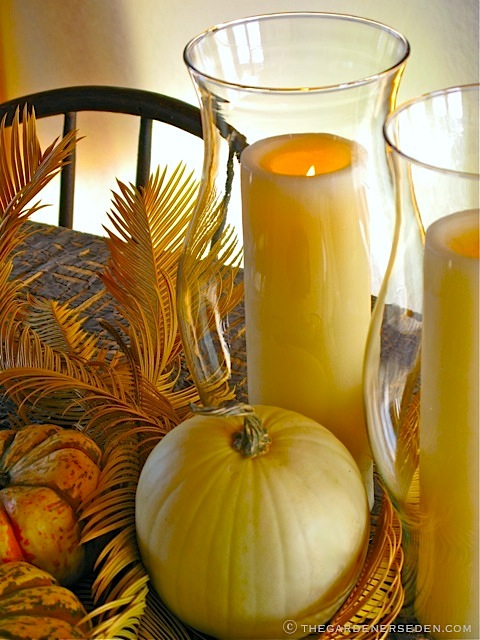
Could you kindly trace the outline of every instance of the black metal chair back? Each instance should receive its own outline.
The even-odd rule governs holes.
[[[10,124],[18,107],[22,110],[25,104],[30,108],[34,108],[36,118],[64,115],[63,135],[77,128],[77,113],[84,111],[98,111],[127,114],[139,117],[139,126],[136,171],[136,187],[145,186],[150,174],[153,121],[159,121],[181,129],[202,139],[202,131],[200,111],[197,107],[169,96],[148,91],[122,87],[92,85],[58,88],[23,96],[0,104],[0,121],[5,116],[7,125]],[[75,151],[62,171],[60,180],[59,225],[72,229],[75,179]]]

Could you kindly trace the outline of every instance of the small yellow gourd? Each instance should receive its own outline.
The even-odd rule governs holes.
[[[197,415],[181,424],[166,435],[148,457],[139,480],[136,499],[136,523],[139,548],[154,587],[170,609],[183,621],[201,631],[221,639],[244,639],[299,638],[309,633],[307,626],[326,622],[340,606],[352,588],[362,567],[368,543],[369,517],[366,493],[357,466],[348,451],[333,434],[317,423],[296,413],[279,408],[259,406],[247,409],[247,415]],[[295,622],[297,632],[282,627],[287,620]]]

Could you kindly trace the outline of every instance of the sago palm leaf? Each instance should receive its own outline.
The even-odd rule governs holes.
[[[42,153],[38,139],[34,112],[28,113],[25,106],[21,123],[20,118],[20,109],[17,110],[11,127],[6,127],[4,118],[0,124],[0,262],[12,255],[13,251],[23,240],[27,232],[23,225],[25,219],[41,206],[38,204],[32,205],[30,209],[26,210],[27,205],[35,198],[50,180],[57,174],[68,159],[77,142],[76,132],[71,132],[59,141],[55,141]]]
[[[8,325],[21,315],[25,303],[25,299],[23,295],[24,285],[21,281],[11,279],[13,265],[12,260],[8,260],[0,261],[0,298],[1,302],[0,309],[0,338],[2,346],[5,341],[4,337],[8,331]]]
[[[98,347],[96,336],[89,334],[82,329],[82,322],[75,311],[55,301],[45,301],[19,295],[9,297],[8,284],[2,288],[0,281],[0,294],[11,310],[7,319],[0,323],[1,350],[0,355],[0,385],[4,385],[10,399],[14,401],[25,420],[39,419],[43,416],[55,416],[60,425],[73,426],[85,410],[80,401],[84,400],[81,389],[83,384],[89,389],[98,389],[122,400],[126,394],[127,384],[113,365],[117,359],[105,348]],[[48,382],[49,374],[56,376],[65,376],[68,381],[54,390]],[[36,380],[36,372],[40,372],[38,385],[32,388]]]
[[[53,300],[48,300],[29,297],[25,317],[25,321],[35,328],[36,333],[42,341],[49,345],[52,349],[76,356],[86,361],[100,359],[98,336],[83,329],[86,317],[80,315],[78,308],[72,309],[68,304]],[[91,298],[87,301],[90,306],[95,299]]]
[[[128,430],[132,423],[139,425],[139,429],[150,434],[150,429],[160,435],[169,430],[180,421],[176,412],[165,397],[157,392],[153,400],[149,395],[149,410],[148,415],[137,400],[138,396],[144,399],[148,391],[138,393],[142,383],[124,371],[123,375],[104,363],[87,363],[55,354],[52,368],[28,366],[11,367],[0,372],[0,385],[4,385],[8,395],[17,405],[19,414],[26,423],[36,418],[72,427],[78,426],[90,433],[102,444],[107,433]]]
[[[122,434],[114,436],[107,434],[108,440],[106,447],[109,453],[102,470],[99,484],[95,492],[91,494],[83,508],[82,518],[85,523],[82,533],[82,541],[86,543],[104,537],[105,543],[96,561],[96,578],[93,583],[92,594],[97,607],[92,618],[96,625],[91,638],[103,638],[107,630],[110,635],[115,637],[118,632],[123,638],[136,637],[135,629],[146,606],[148,576],[143,568],[136,543],[135,522],[135,498],[140,462],[136,449],[136,439],[134,435]],[[130,635],[124,631],[125,627],[133,627]]]
[[[30,209],[26,209],[27,205],[60,170],[67,161],[76,143],[76,133],[73,132],[58,142],[54,142],[42,153],[38,139],[34,112],[28,114],[25,106],[22,122],[20,119],[20,109],[16,111],[11,127],[5,127],[5,117],[0,124],[0,299],[2,303],[0,309],[0,335],[2,347],[0,359],[0,369],[6,367],[3,345],[10,343],[15,332],[12,327],[17,321],[24,322],[27,302],[23,292],[23,283],[10,280],[14,256],[19,245],[29,232],[23,223],[40,205],[33,205]]]
[[[110,259],[102,277],[107,288],[115,299],[120,313],[128,323],[129,348],[131,357],[142,373],[150,382],[160,388],[168,387],[168,380],[172,380],[172,367],[178,368],[178,359],[181,349],[175,307],[175,288],[177,267],[184,236],[192,214],[197,185],[191,174],[185,176],[185,166],[179,165],[169,177],[166,171],[156,173],[142,191],[120,184],[121,196],[117,194],[114,198],[116,212],[111,212],[109,217],[117,233],[109,232],[107,243],[110,253]]]

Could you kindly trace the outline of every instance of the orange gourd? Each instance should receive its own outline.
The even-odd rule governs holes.
[[[73,584],[83,572],[86,561],[85,549],[80,543],[81,528],[78,521],[79,509],[82,502],[97,486],[100,472],[101,450],[89,437],[78,431],[67,429],[54,425],[45,424],[28,426],[18,431],[8,430],[0,431],[0,562],[27,561],[43,569],[55,577],[61,584]]]

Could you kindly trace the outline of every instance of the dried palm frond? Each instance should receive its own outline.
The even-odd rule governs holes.
[[[13,249],[22,242],[27,232],[23,225],[23,221],[42,206],[37,203],[26,209],[29,203],[62,168],[68,159],[77,142],[76,131],[71,132],[60,140],[56,140],[42,153],[36,131],[36,121],[34,112],[27,113],[27,106],[24,107],[22,122],[20,122],[20,109],[16,111],[11,127],[7,128],[5,124],[5,116],[0,125],[0,262],[11,256]]]
[[[35,298],[27,296],[28,306],[23,320],[34,328],[37,335],[54,350],[70,354],[74,354],[85,361],[103,359],[99,354],[103,352],[106,356],[107,352],[99,347],[98,336],[82,329],[86,319],[84,314],[80,315],[78,309],[72,310],[68,304],[55,300],[48,300]],[[88,303],[93,304],[91,298]]]
[[[94,608],[89,615],[95,624],[91,638],[135,638],[146,604],[148,579],[139,556],[135,533],[135,492],[144,458],[161,437],[190,413],[190,404],[199,398],[194,384],[184,385],[188,373],[180,361],[181,344],[176,313],[176,273],[183,239],[192,214],[197,185],[182,165],[168,178],[166,171],[153,176],[142,191],[119,183],[120,194],[114,194],[114,210],[109,214],[115,230],[109,232],[107,243],[111,255],[102,277],[106,287],[96,295],[113,297],[119,322],[104,325],[111,335],[108,339],[85,329],[85,318],[93,300],[75,306],[73,299],[60,302],[29,296],[26,284],[12,279],[12,264],[21,242],[31,230],[24,222],[39,205],[25,207],[62,166],[76,142],[73,133],[42,153],[36,136],[35,116],[25,112],[21,123],[18,112],[7,141],[4,120],[0,126],[0,203],[3,209],[0,221],[0,341],[0,384],[17,408],[12,427],[43,420],[86,431],[104,449],[104,462],[98,487],[82,506],[83,542],[101,546],[89,599]],[[165,637],[175,638],[183,625],[161,607],[161,626],[166,630]],[[222,299],[222,309],[228,309],[228,295]]]
[[[347,600],[328,625],[328,630],[320,636],[318,640],[339,640],[352,637],[352,633],[360,640],[382,640],[388,636],[390,624],[396,619],[402,608],[404,600],[404,592],[401,582],[400,571],[403,563],[402,540],[402,530],[400,522],[388,498],[383,494],[380,513],[372,519],[373,536],[361,575]]]
[[[112,637],[135,638],[138,625],[145,610],[148,590],[148,577],[141,563],[136,543],[135,520],[135,497],[140,465],[137,449],[136,436],[121,433],[116,435],[107,432],[104,436],[108,439],[103,445],[108,452],[97,489],[83,506],[82,518],[85,523],[82,533],[82,543],[103,540],[102,548],[95,563],[96,576],[92,586],[92,597],[97,606],[91,615],[95,626],[91,638],[102,638],[107,634]]]
[[[168,180],[166,172],[156,174],[142,191],[120,184],[122,198],[115,196],[116,211],[109,216],[117,231],[117,235],[110,231],[107,243],[110,253],[110,259],[102,277],[107,288],[116,300],[120,313],[127,322],[131,354],[144,376],[154,384],[160,387],[166,371],[181,351],[174,302],[177,265],[185,233],[193,208],[197,185],[190,173],[185,179],[185,166],[179,165]]]
[[[18,317],[22,317],[25,301],[21,296],[23,283],[10,280],[13,254],[29,232],[23,222],[41,206],[37,203],[27,207],[43,188],[63,167],[77,142],[76,132],[72,132],[59,141],[55,141],[42,153],[36,132],[36,121],[34,112],[28,114],[25,106],[22,122],[20,118],[20,109],[16,111],[11,127],[5,127],[5,117],[0,124],[0,289],[2,304],[0,310],[0,339],[4,343],[4,329]]]
[[[404,531],[403,544],[405,559],[403,571],[403,582],[405,591],[406,605],[411,606],[415,597],[416,572],[418,563],[418,553],[419,535],[422,525],[422,519],[420,510],[419,479],[419,436],[420,412],[420,392],[419,385],[420,357],[406,379],[398,414],[395,416],[397,427],[397,439],[396,476],[398,480],[398,494],[396,498],[396,504],[397,510],[400,515]]]
[[[8,396],[16,403],[19,415],[26,424],[34,420],[54,421],[66,427],[80,428],[100,442],[105,431],[126,431],[134,421],[145,435],[157,440],[180,421],[178,415],[165,397],[153,391],[147,404],[153,409],[146,412],[143,405],[135,401],[138,390],[138,381],[131,377],[117,375],[116,370],[102,365],[97,369],[95,363],[85,363],[69,361],[69,373],[63,373],[41,367],[28,366],[11,368],[0,373],[0,384],[4,384]],[[150,394],[147,389],[145,395]]]
[[[418,354],[410,371],[405,377],[401,390],[400,401],[392,409],[392,419],[394,423],[398,441],[398,452],[395,462],[395,473],[397,480],[396,499],[401,510],[410,490],[411,483],[419,462],[419,440],[418,436],[420,401],[419,379],[420,375],[420,358]]]
[[[0,260],[0,293],[2,296],[2,304],[0,307],[0,335],[1,345],[5,342],[4,336],[10,331],[9,324],[15,321],[15,317],[19,317],[22,313],[25,301],[22,297],[22,289],[24,289],[24,284],[16,280],[11,280],[11,276],[13,265],[12,260]]]
[[[180,357],[182,349],[176,310],[176,284],[178,263],[187,227],[191,218],[198,186],[191,173],[187,174],[185,165],[181,164],[171,173],[157,171],[149,180],[145,188],[140,190],[120,184],[120,194],[114,195],[115,210],[108,215],[116,232],[110,231],[106,242],[111,256],[101,277],[110,295],[115,299],[117,311],[123,321],[116,327],[104,325],[117,339],[125,356],[146,380],[168,398],[182,418],[186,417],[189,405],[197,400],[198,393],[193,383],[185,388],[176,383],[183,373]],[[120,337],[125,326],[125,341]]]

